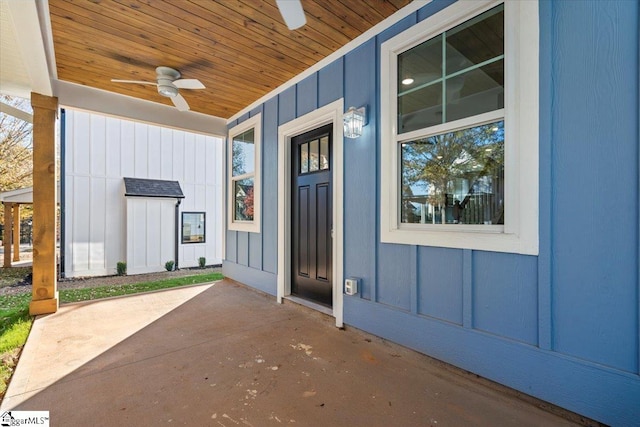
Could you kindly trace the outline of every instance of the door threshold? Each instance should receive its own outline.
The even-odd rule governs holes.
[[[333,309],[329,307],[319,304],[309,300],[305,299],[293,295],[284,296],[284,299],[292,302],[323,313],[333,317]]]

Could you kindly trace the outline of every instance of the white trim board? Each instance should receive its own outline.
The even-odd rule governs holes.
[[[279,304],[291,291],[291,282],[290,278],[291,266],[291,222],[290,218],[291,210],[291,141],[293,137],[327,124],[333,123],[333,166],[332,171],[333,193],[333,237],[332,241],[333,261],[332,275],[333,291],[333,315],[337,327],[343,327],[343,294],[342,290],[344,258],[343,245],[344,236],[343,223],[343,178],[344,174],[342,117],[344,109],[344,100],[340,99],[334,102],[280,126],[278,130],[278,209],[278,249],[277,298]]]
[[[41,22],[38,13],[38,4],[34,1],[28,1],[12,0],[7,2],[15,30],[17,44],[29,76],[31,85],[30,90],[37,93],[48,96],[54,95],[50,77],[49,62],[47,58],[46,47],[48,45],[41,29]],[[22,93],[22,97],[29,97],[30,93]],[[49,31],[46,27],[44,31]],[[49,19],[47,15],[46,20]]]
[[[67,107],[82,111],[95,112],[107,116],[191,132],[215,136],[225,139],[227,134],[226,120],[220,118],[191,111],[181,112],[174,107],[140,99],[103,90],[80,85],[64,81],[56,80],[54,84],[60,106]]]

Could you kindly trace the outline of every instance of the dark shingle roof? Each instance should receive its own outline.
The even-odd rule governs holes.
[[[155,197],[178,198],[185,198],[178,181],[159,180],[134,178],[124,177],[125,187],[125,196],[140,197]]]

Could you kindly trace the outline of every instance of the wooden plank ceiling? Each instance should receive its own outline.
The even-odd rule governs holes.
[[[172,101],[159,95],[153,86],[110,82],[113,78],[156,82],[156,66],[169,66],[181,72],[183,78],[198,79],[207,87],[203,90],[180,90],[193,111],[224,118],[228,118],[341,47],[410,2],[410,0],[301,0],[308,23],[298,30],[290,31],[283,22],[274,0],[49,0],[51,20],[58,79],[169,105]]]

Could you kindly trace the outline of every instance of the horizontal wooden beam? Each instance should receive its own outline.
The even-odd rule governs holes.
[[[14,107],[1,101],[0,102],[0,112],[10,115],[21,120],[25,121],[29,123],[33,123],[33,116],[30,114],[24,111]]]

